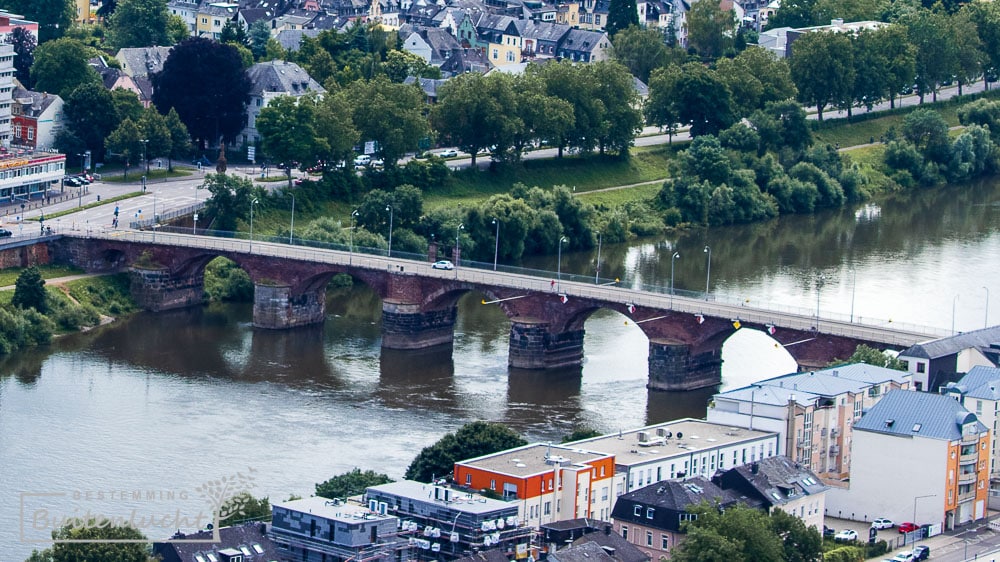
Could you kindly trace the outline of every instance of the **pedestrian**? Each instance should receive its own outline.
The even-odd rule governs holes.
[[[551,280],[550,283],[550,288],[554,290],[556,282],[555,280]]]

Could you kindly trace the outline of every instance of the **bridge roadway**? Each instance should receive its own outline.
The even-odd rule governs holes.
[[[205,266],[218,256],[229,258],[247,272],[254,285],[253,326],[280,330],[324,322],[327,285],[333,276],[346,273],[370,287],[382,300],[381,346],[388,349],[415,350],[453,344],[459,299],[471,290],[484,294],[484,303],[498,306],[511,322],[507,364],[512,368],[537,370],[580,369],[584,359],[584,323],[596,311],[608,308],[630,319],[649,339],[649,388],[656,390],[688,390],[716,386],[721,382],[722,345],[738,328],[765,330],[789,352],[801,370],[820,368],[851,355],[859,344],[897,350],[941,336],[932,330],[889,323],[874,324],[823,317],[797,311],[783,311],[681,295],[584,281],[582,277],[555,279],[551,272],[524,270],[495,272],[481,264],[477,268],[460,264],[453,270],[435,270],[429,261],[288,244],[281,242],[214,237],[156,230],[111,230],[104,228],[69,229],[30,239],[15,239],[0,244],[0,262],[10,265],[57,262],[75,265],[89,272],[129,271],[132,296],[146,310],[157,311],[203,304]]]

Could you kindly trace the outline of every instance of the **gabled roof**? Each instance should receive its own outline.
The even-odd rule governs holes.
[[[466,72],[479,72],[484,73],[490,70],[493,66],[485,52],[479,49],[463,49],[452,54],[440,67],[442,72],[452,76]]]
[[[525,38],[529,38],[541,41],[553,42],[558,43],[571,29],[570,25],[550,22],[540,22],[532,20],[527,20],[521,31],[521,36]]]
[[[582,544],[572,546],[559,550],[554,553],[550,553],[548,559],[554,562],[614,562],[614,559],[598,544],[591,542],[587,542]]]
[[[443,62],[453,51],[462,49],[461,45],[454,36],[445,29],[435,28],[426,28],[421,30],[421,34],[432,50],[432,62]]]
[[[259,20],[270,21],[276,14],[275,10],[261,7],[263,8],[244,8],[239,11],[240,18],[245,21],[248,26]]]
[[[934,359],[955,354],[970,348],[984,349],[996,344],[1000,349],[1000,326],[994,326],[934,340],[914,345],[899,354],[901,356],[930,359]]]
[[[889,391],[879,402],[869,409],[854,426],[854,431],[866,431],[909,438],[918,437],[942,440],[956,440],[961,438],[964,425],[974,423],[976,433],[987,431],[986,427],[970,412],[954,398],[948,396],[923,392],[900,390]]]
[[[229,527],[220,527],[218,530],[220,542],[206,542],[214,537],[212,530],[186,534],[179,532],[170,538],[196,542],[159,542],[153,544],[153,553],[162,556],[165,562],[181,561],[186,562],[195,560],[195,553],[217,552],[229,548],[235,548],[241,552],[245,549],[250,552],[250,556],[244,556],[244,560],[277,560],[279,554],[275,546],[266,534],[266,523],[249,523],[244,525]]]
[[[774,456],[730,469],[721,474],[721,481],[725,482],[735,476],[744,482],[763,500],[771,505],[783,505],[805,495],[813,495],[825,492],[828,488],[812,471],[784,456]]]
[[[509,558],[504,551],[498,548],[477,552],[469,556],[457,559],[453,562],[509,562]]]
[[[950,383],[944,388],[946,392],[954,390],[961,393],[965,397],[988,400],[1000,401],[1000,368],[994,368],[982,366],[975,366],[956,383]]]
[[[276,37],[277,42],[286,50],[293,52],[297,52],[301,45],[303,37],[309,37],[314,38],[320,34],[321,30],[317,29],[296,29],[294,30],[283,30],[278,33]]]
[[[830,398],[845,393],[859,393],[872,386],[889,382],[902,384],[910,380],[911,374],[907,372],[859,363],[814,371],[793,373],[759,381],[751,385],[717,394],[715,398],[719,398],[773,405],[786,405],[794,396],[796,403],[804,406],[815,403],[818,398]]]
[[[295,63],[283,61],[269,61],[252,65],[246,72],[252,83],[251,90],[251,96],[260,96],[266,92],[280,92],[292,95],[302,95],[309,91],[313,91],[321,93],[325,92],[322,86],[310,77],[307,72]]]
[[[407,85],[417,83],[428,98],[437,98],[437,89],[442,85],[448,81],[445,79],[415,78],[417,77],[409,76],[402,82]]]
[[[24,114],[31,117],[36,117],[42,114],[59,96],[42,92],[28,90],[17,84],[13,90],[12,95],[13,99],[19,103],[27,106],[24,111]]]
[[[124,70],[132,76],[150,75],[158,72],[162,70],[164,62],[169,56],[172,47],[164,46],[156,46],[152,47],[126,48],[120,49],[115,57],[123,61]]]
[[[601,522],[604,530],[587,533],[573,541],[570,547],[579,546],[588,543],[596,544],[616,562],[649,562],[650,557],[618,534],[611,531],[611,524],[607,522]]]
[[[601,41],[607,37],[607,33],[594,31],[572,28],[564,37],[559,46],[561,49],[580,52],[591,52],[598,47]]]

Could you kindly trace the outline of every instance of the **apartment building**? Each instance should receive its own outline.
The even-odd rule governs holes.
[[[1000,456],[1000,444],[997,439],[998,419],[1000,419],[1000,368],[980,366],[975,366],[956,383],[950,383],[942,389],[942,393],[957,400],[968,410],[975,413],[980,422],[984,424],[991,432],[988,463],[992,490],[1000,487],[1000,464],[998,460]]]

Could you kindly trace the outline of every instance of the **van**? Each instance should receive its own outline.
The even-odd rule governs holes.
[[[354,167],[361,167],[369,165],[371,161],[371,157],[368,155],[360,155],[354,159]]]

